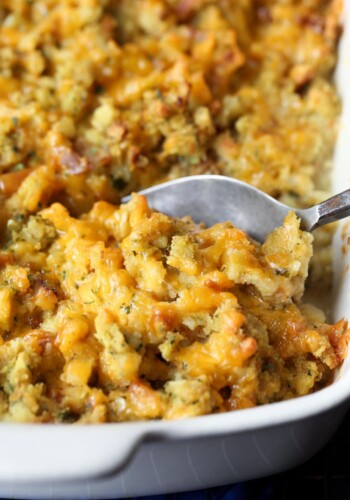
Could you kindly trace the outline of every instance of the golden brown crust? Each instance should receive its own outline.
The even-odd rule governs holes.
[[[2,246],[0,256],[0,420],[44,422],[96,422],[185,417],[244,408],[307,394],[328,383],[345,355],[348,335],[344,321],[328,326],[321,311],[300,302],[312,252],[310,235],[301,232],[294,214],[260,246],[226,222],[207,229],[196,227],[189,219],[180,221],[150,211],[144,198],[136,197],[127,206],[116,207],[122,194],[166,180],[192,174],[217,173],[239,178],[298,208],[324,199],[329,186],[328,175],[341,104],[329,79],[335,64],[341,1],[217,0],[3,0],[0,7],[0,177]],[[311,278],[319,284],[329,274],[331,229],[315,234],[317,242]]]
[[[335,63],[335,50],[339,34],[340,1],[282,2],[275,0],[145,0],[33,1],[11,0],[2,5],[0,15],[0,105],[2,120],[0,127],[0,168],[2,172],[45,166],[54,170],[56,187],[39,202],[46,205],[57,198],[77,214],[88,211],[96,200],[118,201],[120,194],[171,178],[198,173],[219,173],[240,178],[277,197],[283,198],[295,205],[307,205],[325,196],[319,173],[327,168],[335,137],[339,103],[329,78]],[[10,203],[11,210],[32,210],[20,197]],[[13,183],[9,182],[0,185],[5,197],[11,196]],[[16,176],[18,183],[26,177]]]
[[[189,219],[177,220],[149,210],[145,198],[135,195],[130,203],[119,208],[104,202],[97,203],[91,211],[79,219],[72,218],[61,204],[55,204],[25,221],[13,219],[9,225],[0,273],[0,382],[2,390],[0,421],[65,421],[96,422],[164,418],[180,418],[255,406],[309,393],[328,382],[332,372],[344,359],[347,341],[346,322],[342,321],[335,325],[327,325],[320,310],[299,304],[312,251],[312,236],[301,231],[295,214],[290,213],[282,226],[274,231],[262,246],[254,242],[245,234],[227,222],[205,229],[195,225]]]

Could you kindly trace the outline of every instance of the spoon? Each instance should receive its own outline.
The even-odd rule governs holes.
[[[218,175],[198,175],[182,178],[168,182],[140,191],[147,198],[150,208],[178,218],[188,215],[197,223],[203,222],[207,227],[220,222],[230,221],[234,225],[248,233],[251,237],[260,242],[264,241],[269,233],[282,224],[285,217],[292,209],[301,220],[301,229],[311,232],[316,228],[343,218],[350,216],[350,189],[332,197],[322,203],[306,209],[294,209],[283,204],[254,187],[235,179]],[[122,199],[123,204],[130,200],[130,195]]]

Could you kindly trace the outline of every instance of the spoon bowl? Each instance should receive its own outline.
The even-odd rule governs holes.
[[[170,181],[139,192],[147,197],[150,208],[178,218],[188,215],[197,223],[203,222],[208,227],[220,222],[230,221],[234,225],[246,232],[257,241],[263,242],[269,233],[282,224],[285,217],[289,211],[294,210],[301,221],[301,228],[307,231],[311,231],[320,226],[348,216],[350,215],[350,189],[331,198],[320,204],[307,209],[294,209],[283,204],[256,188],[239,180],[219,175],[197,175]],[[127,202],[131,197],[122,198],[122,202]]]

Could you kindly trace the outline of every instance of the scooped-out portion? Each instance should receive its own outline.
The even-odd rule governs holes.
[[[297,216],[292,212],[261,246],[243,232],[226,222],[207,228],[193,223],[190,218],[175,219],[150,210],[144,197],[135,194],[129,203],[120,207],[104,202],[97,202],[89,213],[73,218],[62,204],[56,203],[34,215],[16,216],[8,221],[0,257],[0,420],[23,422],[116,422],[145,419],[175,419],[252,407],[308,394],[328,384],[345,356],[349,332],[344,319],[333,325],[325,323],[324,314],[313,306],[303,303],[302,298],[312,251],[312,236],[300,230]]]

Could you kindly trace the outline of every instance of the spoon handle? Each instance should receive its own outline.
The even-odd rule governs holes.
[[[349,190],[344,191],[309,209],[299,211],[302,221],[302,225],[304,229],[311,231],[321,226],[344,218],[350,216],[350,188]]]

